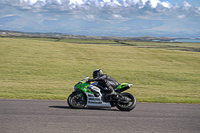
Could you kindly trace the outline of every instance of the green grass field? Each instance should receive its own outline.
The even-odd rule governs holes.
[[[135,42],[131,41],[127,43],[134,45],[132,46],[114,41],[104,40],[96,42],[93,39],[90,43],[89,40],[65,40],[47,39],[43,38],[35,39],[0,38],[0,98],[25,99],[45,99],[66,100],[68,96],[73,90],[73,86],[84,76],[88,76],[92,77],[92,71],[98,68],[102,69],[104,73],[109,75],[116,79],[120,83],[125,82],[132,83],[133,87],[127,91],[130,92],[136,97],[138,102],[151,102],[174,103],[200,103],[200,52],[179,51],[169,50],[171,46],[179,48],[191,48],[200,49],[200,43],[174,43],[142,42]],[[152,48],[144,48],[150,44]]]

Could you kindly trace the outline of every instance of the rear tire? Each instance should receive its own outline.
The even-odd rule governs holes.
[[[81,94],[83,95],[81,97],[80,95],[76,93],[72,93],[71,96],[70,94],[67,100],[68,104],[71,108],[78,109],[84,108],[87,102],[87,98],[86,98],[85,94]]]
[[[132,94],[128,93],[124,93],[120,94],[122,95],[128,99],[130,100],[126,103],[125,103],[121,101],[120,103],[120,101],[116,102],[116,105],[119,110],[124,111],[129,111],[133,110],[136,106],[136,99]]]

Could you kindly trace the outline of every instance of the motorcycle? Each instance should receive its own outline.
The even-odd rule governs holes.
[[[71,108],[78,109],[84,108],[87,104],[87,107],[108,108],[114,107],[116,106],[119,110],[124,111],[130,111],[136,107],[136,99],[132,94],[128,93],[120,93],[128,89],[133,86],[132,84],[124,83],[121,84],[116,88],[114,90],[116,93],[116,95],[105,96],[108,92],[108,89],[103,87],[98,84],[98,81],[95,82],[91,84],[88,81],[89,77],[83,77],[74,87],[74,91],[69,96],[67,100],[68,104]]]

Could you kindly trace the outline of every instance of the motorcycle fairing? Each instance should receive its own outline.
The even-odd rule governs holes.
[[[94,94],[88,87],[90,86],[86,83],[81,81],[75,85],[75,88],[77,88],[81,90],[82,92],[87,93]]]
[[[117,92],[122,92],[128,89],[132,86],[132,84],[124,83],[120,84],[115,90]]]
[[[100,107],[111,108],[111,106],[110,102],[104,102],[101,98],[101,96],[97,97],[96,98],[93,94],[85,93],[87,96],[87,106],[90,107]]]
[[[99,96],[97,97],[96,98],[94,94],[90,94],[86,92],[85,94],[87,95],[87,106],[98,107],[106,107],[110,108],[111,107],[110,102],[104,102],[102,99],[102,95],[101,90],[97,87],[93,85],[89,85],[89,87],[93,93],[99,93]]]
[[[110,108],[111,106],[110,102],[104,102],[102,99],[102,95],[99,88],[95,86],[91,85],[89,85],[86,83],[81,81],[75,85],[75,89],[77,88],[81,90],[87,97],[87,106],[90,107],[101,107]],[[95,97],[94,94],[96,92],[98,92],[100,94],[99,97]]]

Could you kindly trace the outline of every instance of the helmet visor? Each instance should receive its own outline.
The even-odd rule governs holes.
[[[97,78],[98,74],[96,70],[94,73],[93,71],[93,78]]]

